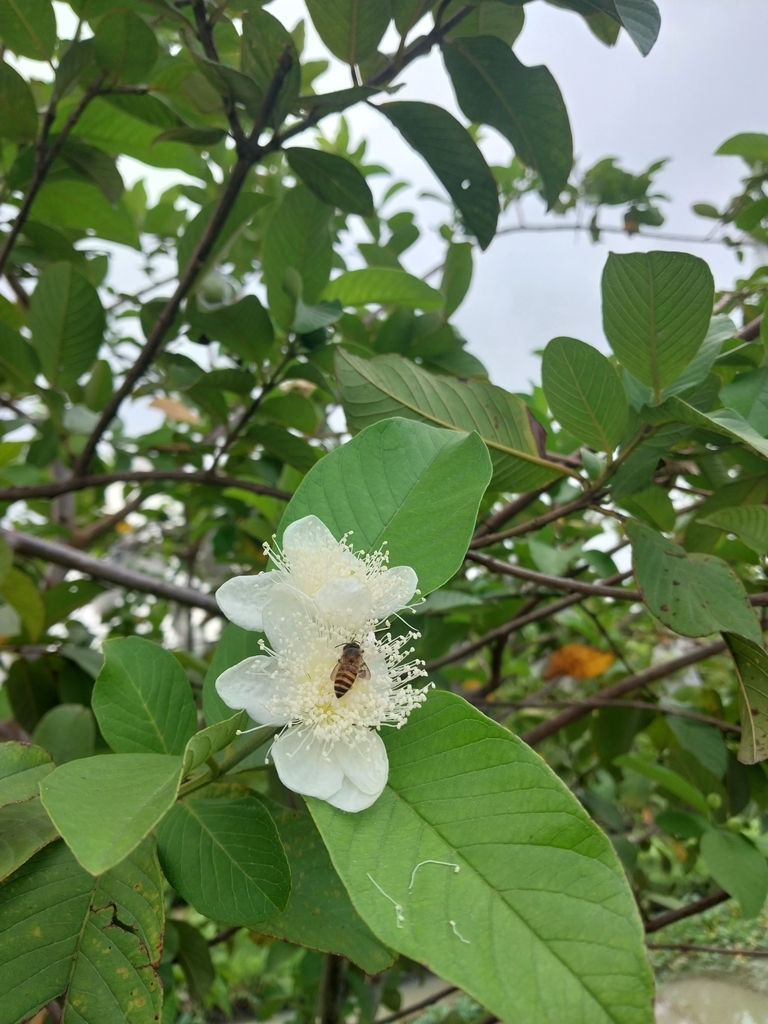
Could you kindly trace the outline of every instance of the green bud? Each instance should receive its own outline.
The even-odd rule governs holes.
[[[715,792],[709,793],[706,798],[706,801],[709,807],[715,810],[719,809],[722,805],[722,799],[720,795]]]

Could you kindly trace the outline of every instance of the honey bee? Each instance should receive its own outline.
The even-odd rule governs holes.
[[[356,642],[348,642],[343,645],[342,654],[330,675],[334,685],[335,696],[340,699],[348,692],[357,679],[370,679],[371,673],[363,658],[360,644]]]

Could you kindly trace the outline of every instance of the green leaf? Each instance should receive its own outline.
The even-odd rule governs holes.
[[[740,715],[742,731],[738,753],[738,760],[746,764],[753,764],[768,759],[768,658],[761,643],[755,643],[735,633],[724,633],[724,637],[733,658],[738,684]]]
[[[178,936],[178,949],[175,960],[182,966],[193,999],[202,1000],[215,979],[215,969],[212,962],[208,941],[197,928],[182,920],[174,920],[172,926]]]
[[[162,823],[158,835],[158,850],[163,870],[170,883],[199,913],[218,921],[253,926],[274,915],[285,907],[290,890],[290,872],[275,825],[264,805],[252,797],[230,799],[191,799],[180,801]]]
[[[274,331],[268,314],[257,297],[253,295],[246,295],[235,303],[209,311],[200,310],[196,303],[190,303],[187,308],[187,315],[194,333],[204,334],[208,339],[218,341],[248,363],[260,362],[267,354],[274,340]]]
[[[637,583],[651,612],[671,629],[685,636],[702,637],[721,631],[734,632],[760,643],[762,634],[756,614],[749,602],[743,583],[728,564],[716,556],[698,553],[689,554],[681,547],[645,525],[635,521],[624,524],[633,548],[633,567]]]
[[[623,26],[635,43],[643,56],[647,56],[655,43],[659,33],[661,22],[660,12],[654,0],[614,0],[617,13]]]
[[[95,746],[95,722],[90,709],[80,704],[64,704],[57,706],[46,713],[37,725],[33,734],[33,742],[48,751],[56,765],[93,755]]]
[[[44,591],[42,595],[42,599],[45,611],[45,628],[68,617],[72,612],[96,599],[100,595],[106,592],[105,588],[94,580],[81,579],[77,580],[66,580]]]
[[[682,373],[663,392],[664,399],[683,392],[703,383],[706,379],[716,358],[720,353],[723,343],[734,336],[735,330],[734,324],[728,316],[718,315],[712,317],[706,337],[695,357]]]
[[[483,155],[465,128],[447,111],[431,104],[415,101],[386,102],[378,107],[401,133],[406,142],[422,156],[442,183],[461,214],[468,231],[476,236],[481,249],[487,248],[495,234],[499,208],[496,183]]]
[[[29,317],[33,345],[40,359],[42,369],[50,384],[65,387],[72,385],[95,362],[105,329],[105,315],[96,289],[68,263],[56,263],[43,270],[31,299]]]
[[[131,853],[173,805],[176,799],[182,764],[181,757],[155,754],[114,754],[72,761],[57,768],[40,785],[42,801],[52,820],[81,865],[92,874],[97,875],[109,870]]]
[[[289,504],[280,525],[280,534],[292,522],[312,513],[320,518],[337,538],[353,530],[355,546],[367,551],[378,549],[386,542],[391,565],[410,565],[417,573],[422,596],[441,586],[457,572],[464,559],[475,524],[478,507],[492,472],[487,451],[479,435],[440,430],[411,420],[397,418],[371,425],[350,441],[328,454],[307,474]]]
[[[320,38],[332,54],[348,65],[360,63],[374,54],[392,17],[392,0],[307,0],[307,9]]]
[[[624,754],[614,758],[613,763],[622,768],[636,772],[653,781],[658,785],[672,793],[704,815],[709,816],[709,807],[704,796],[697,788],[676,772],[654,762],[649,762],[632,754]]]
[[[701,837],[701,852],[714,881],[739,901],[744,918],[756,917],[760,912],[768,894],[768,867],[764,856],[746,837],[721,830],[710,829]]]
[[[381,940],[467,992],[492,1013],[507,1021],[575,1021],[594,1024],[651,1024],[652,983],[637,910],[622,869],[609,842],[554,773],[522,741],[451,693],[436,691],[401,731],[390,730],[385,738],[390,764],[388,787],[372,807],[352,816],[313,798],[307,801],[335,865],[359,913]],[[500,963],[516,965],[513,971],[498,969]]]
[[[51,0],[0,0],[0,38],[7,47],[18,55],[40,61],[48,61],[53,56],[56,43],[56,22]]]
[[[258,932],[314,949],[347,957],[368,975],[377,975],[392,965],[394,954],[377,939],[357,913],[332,864],[327,850],[309,814],[275,806],[271,811],[290,866],[292,886],[287,905],[280,914],[259,925]]]
[[[13,565],[6,573],[0,584],[0,593],[5,599],[17,612],[31,640],[36,641],[43,630],[45,615],[44,605],[37,588],[29,576]]]
[[[75,137],[70,137],[65,144],[61,153],[62,158],[74,172],[90,180],[103,194],[110,204],[118,204],[125,191],[124,181],[117,167],[115,158]]]
[[[32,216],[38,221],[50,227],[91,233],[96,237],[126,245],[140,250],[141,246],[135,225],[124,200],[113,205],[104,195],[101,189],[88,181],[63,179],[50,180],[43,185],[33,205]]]
[[[440,289],[444,297],[445,316],[449,318],[461,304],[469,289],[473,271],[472,244],[467,242],[453,242],[449,245],[446,255]]]
[[[37,110],[34,98],[28,84],[16,70],[2,60],[0,64],[0,137],[16,142],[33,140],[37,135],[38,119]]]
[[[285,330],[294,321],[295,303],[284,288],[286,273],[290,268],[300,275],[303,286],[302,299],[309,304],[316,302],[330,275],[333,255],[329,226],[332,210],[304,186],[298,186],[287,193],[271,220],[264,239],[262,254],[262,265],[267,288],[269,308],[275,321]]]
[[[264,449],[289,465],[297,469],[302,473],[306,473],[319,461],[323,454],[323,450],[312,446],[288,431],[278,426],[270,424],[255,424],[248,432],[248,437],[263,445]]]
[[[94,687],[92,706],[103,735],[109,745],[118,753],[134,753],[182,754],[189,739],[196,731],[197,715],[188,678],[175,657],[153,642],[136,637],[109,640],[104,645],[105,660]]]
[[[676,396],[665,401],[662,405],[642,408],[643,419],[653,424],[676,423],[685,423],[733,438],[754,450],[764,457],[768,459],[768,441],[759,434],[742,416],[730,409],[718,409],[705,414]]]
[[[130,84],[148,81],[158,57],[158,48],[155,34],[148,24],[133,12],[123,9],[107,14],[99,19],[95,29],[93,47],[96,60],[109,75],[110,79]]]
[[[160,960],[163,923],[163,883],[151,842],[145,843],[109,873],[95,879],[81,869],[63,842],[50,844],[15,873],[0,889],[0,916],[4,922],[0,938],[0,990],[3,994],[3,1021],[27,1019],[53,999],[60,999],[63,1021],[94,1024],[158,1024],[163,993],[154,967]]]
[[[768,162],[768,134],[754,133],[740,133],[726,140],[716,151],[716,155],[735,155],[740,156],[750,163],[761,162]]]
[[[762,438],[768,435],[768,366],[740,374],[721,388],[720,395],[723,405],[733,410],[746,420]]]
[[[557,84],[545,66],[528,67],[521,63],[506,43],[490,35],[456,39],[442,43],[443,56],[462,111],[471,121],[492,126],[508,139],[520,161],[536,170],[542,180],[544,193],[550,210],[567,184],[573,161],[573,143],[567,111]]]
[[[168,129],[158,134],[155,138],[153,144],[166,141],[182,142],[209,149],[226,137],[226,132],[223,128],[182,126]]]
[[[288,164],[310,190],[323,202],[332,207],[336,207],[347,213],[358,214],[365,217],[373,215],[373,197],[364,177],[353,163],[337,155],[318,150],[299,147],[293,147],[284,151]]]
[[[724,778],[728,765],[728,749],[725,744],[721,731],[716,727],[674,714],[665,715],[666,721],[682,749],[692,753],[699,763],[719,779]]]
[[[359,431],[372,423],[392,417],[404,417],[467,432],[477,431],[490,449],[494,470],[492,486],[496,490],[521,492],[537,488],[561,475],[559,467],[548,463],[541,457],[534,437],[527,407],[522,400],[498,387],[479,381],[462,382],[451,378],[432,375],[397,354],[363,360],[339,348],[336,354],[336,371],[348,424],[352,431]]]
[[[301,88],[301,68],[298,51],[289,32],[276,17],[257,6],[251,5],[242,18],[242,71],[252,79],[262,95],[266,97],[283,54],[290,55],[291,63],[273,107],[272,124],[279,125],[293,106]]]
[[[612,365],[598,350],[587,344],[571,338],[562,337],[551,340],[544,351],[542,366],[542,384],[547,401],[554,416],[578,441],[589,445],[598,451],[613,452],[627,429],[629,408],[622,382]]]
[[[747,544],[760,554],[768,554],[768,508],[761,505],[745,505],[740,507],[726,508],[711,513],[699,519],[698,522],[735,534]]]
[[[307,305],[299,298],[296,302],[296,310],[291,329],[297,333],[304,334],[309,334],[321,328],[329,326],[337,322],[343,315],[343,307],[339,301],[327,302],[322,302],[312,305]]]
[[[639,381],[652,389],[658,402],[664,388],[675,380],[696,355],[707,334],[712,314],[714,287],[711,271],[704,261],[690,254],[658,251],[609,256],[602,278],[604,330],[612,349],[624,367]]]
[[[234,741],[240,728],[242,728],[247,718],[241,711],[224,720],[213,724],[203,729],[190,738],[185,749],[183,760],[183,774],[187,774],[204,763],[216,753],[222,750]]]
[[[341,112],[349,107],[365,100],[376,94],[379,89],[362,86],[358,86],[314,95],[299,96],[294,103],[294,109],[303,111],[316,110],[326,113]]]
[[[52,772],[54,767],[48,752],[39,747],[15,742],[2,742],[0,746],[0,807],[9,804],[29,800],[39,795],[39,782]]]
[[[345,272],[325,286],[322,295],[325,300],[337,300],[347,306],[361,306],[369,304],[400,306],[428,311],[440,309],[443,304],[443,295],[425,282],[401,270],[385,267],[369,267]]]
[[[511,6],[503,1],[486,0],[476,5],[473,11],[453,28],[448,34],[447,39],[469,36],[494,36],[504,41],[508,46],[512,46],[524,27],[524,7],[515,5]]]
[[[39,362],[35,350],[18,333],[0,322],[0,370],[6,378],[23,387],[29,387],[39,371]]]
[[[3,880],[45,846],[57,838],[57,832],[38,797],[24,802],[9,804],[0,808],[0,880]]]
[[[203,266],[207,268],[218,259],[223,258],[231,245],[257,212],[272,201],[271,197],[247,191],[238,196],[219,233],[211,254]],[[200,241],[218,205],[217,201],[204,205],[187,226],[183,235],[179,242],[177,252],[178,271],[180,276],[189,263],[196,247]],[[199,280],[204,276],[204,269]]]
[[[204,680],[202,701],[205,720],[209,726],[231,719],[231,709],[225,704],[215,689],[215,683],[222,672],[244,660],[262,653],[258,642],[264,638],[262,634],[249,631],[230,623],[225,628],[218,643]]]

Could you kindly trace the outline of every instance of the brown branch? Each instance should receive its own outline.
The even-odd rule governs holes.
[[[101,537],[108,533],[131,513],[137,510],[146,498],[146,494],[140,494],[128,502],[120,509],[114,513],[104,516],[86,528],[81,529],[73,528],[71,544],[74,548],[83,549],[88,547]]]
[[[745,949],[711,946],[688,943],[650,943],[646,943],[647,948],[654,950],[664,950],[699,953],[753,957],[768,957],[768,949]]]
[[[24,197],[13,225],[0,252],[0,275],[4,273],[6,263],[16,241],[28,217],[35,199],[54,161],[59,154],[70,133],[86,108],[98,93],[107,73],[103,71],[90,85],[50,146],[46,146],[56,111],[56,100],[52,99],[47,111],[40,137],[36,145],[35,167],[29,189]]]
[[[346,977],[348,966],[348,962],[346,958],[340,955],[326,952],[323,956],[321,976],[318,995],[318,1009],[316,1017],[317,1024],[339,1024],[342,1018],[341,1014],[346,988]]]
[[[449,986],[409,1006],[387,1016],[378,1019],[376,1024],[391,1024],[413,1013],[433,1005],[442,999],[455,992],[459,991],[458,986]]]
[[[675,672],[723,652],[726,648],[725,641],[719,640],[707,644],[701,645],[684,655],[626,677],[601,691],[598,696],[604,700],[612,700],[657,681]],[[532,747],[566,726],[590,713],[592,707],[582,706],[570,707],[525,733],[521,738]]]
[[[571,578],[554,576],[514,565],[475,551],[469,550],[466,556],[467,560],[484,566],[494,572],[511,576],[554,589],[591,596],[601,596],[620,600],[639,601],[643,599],[639,591],[597,584],[588,583]]]
[[[485,547],[511,537],[522,535],[536,530],[572,512],[586,508],[593,502],[601,497],[605,492],[590,491],[568,503],[553,507],[549,511],[502,532],[477,537],[473,539],[470,545],[471,548]]]
[[[236,925],[225,927],[208,941],[208,945],[211,946],[217,945],[226,941],[238,932],[242,926]]]
[[[216,63],[220,63],[220,59],[215,42],[211,24],[208,19],[204,0],[190,0],[196,24],[198,37],[208,59]],[[234,101],[231,95],[220,94],[233,137],[239,152],[246,142],[246,137],[241,124]]]
[[[23,310],[28,311],[30,302],[30,297],[21,284],[19,280],[11,270],[5,269],[5,278],[16,296],[19,303]]]
[[[724,244],[722,238],[707,236],[684,235],[664,232],[635,230],[631,231],[621,227],[612,225],[603,226],[599,225],[598,229],[600,233],[619,235],[631,238],[635,237],[701,244]],[[497,235],[507,235],[515,233],[556,233],[560,232],[587,233],[592,234],[593,229],[590,224],[566,223],[568,224],[518,224],[503,228],[497,231]],[[740,244],[752,246],[758,243],[742,240]]]
[[[147,483],[169,481],[197,484],[208,486],[231,487],[288,501],[293,497],[289,492],[253,482],[203,471],[165,470],[131,471],[97,474],[86,476],[73,476],[61,481],[54,481],[44,484],[0,488],[0,501],[31,500],[35,498],[52,498],[62,494],[83,490],[92,487],[104,487],[116,482],[137,483]]]
[[[678,921],[701,913],[730,899],[730,895],[723,890],[718,890],[713,893],[681,908],[665,912],[645,922],[645,934],[650,934]]]
[[[487,704],[489,709],[521,709],[534,708],[538,709],[575,707],[589,710],[607,707],[614,707],[652,711],[661,714],[685,718],[714,726],[725,732],[741,733],[741,726],[735,723],[730,723],[714,717],[679,708],[671,708],[649,702],[629,700],[609,700],[599,697],[570,701],[546,701],[534,702],[528,698],[517,701],[484,701],[470,696],[470,702]]]
[[[757,339],[760,335],[764,314],[761,314],[736,332],[735,336],[741,340],[750,341]]]
[[[522,494],[508,503],[501,509],[487,518],[484,522],[477,527],[473,536],[473,540],[478,539],[496,531],[501,526],[513,518],[532,504],[548,490],[561,481],[557,480],[552,483],[533,491]]]
[[[0,529],[0,535],[17,554],[45,560],[124,588],[154,595],[160,598],[188,606],[200,608],[212,615],[221,615],[220,611],[213,595],[205,593],[186,587],[180,587],[168,582],[94,558],[65,545],[35,537],[19,531]]]

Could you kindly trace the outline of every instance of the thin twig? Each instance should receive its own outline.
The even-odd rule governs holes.
[[[501,509],[487,518],[484,523],[480,524],[475,531],[473,539],[478,539],[492,533],[505,523],[534,503],[553,486],[559,485],[559,479],[536,490],[522,494],[508,503]]]
[[[475,551],[469,550],[466,556],[467,560],[484,566],[494,572],[508,575],[557,590],[563,590],[588,596],[601,596],[619,600],[640,601],[642,597],[639,591],[597,584],[588,583],[571,578],[554,576],[514,565]]]
[[[455,986],[449,986],[429,996],[396,1012],[377,1020],[375,1024],[391,1024],[408,1016],[413,1013],[433,1005],[449,995],[460,990]]]
[[[573,512],[587,507],[602,496],[604,492],[600,491],[590,491],[568,503],[554,507],[547,512],[532,518],[505,531],[479,536],[472,540],[470,547],[476,548],[489,546],[505,539],[529,533]]]
[[[730,899],[730,895],[723,890],[718,890],[712,894],[680,908],[662,913],[646,922],[644,927],[646,934],[650,934],[678,921],[701,913]]]
[[[710,946],[690,943],[650,943],[646,943],[647,948],[655,950],[667,950],[674,951],[752,957],[768,957],[768,949],[743,949],[727,947]]]
[[[54,481],[44,484],[0,488],[0,501],[30,500],[36,498],[51,498],[92,487],[105,487],[113,483],[148,483],[168,481],[239,489],[276,498],[288,502],[292,496],[289,492],[250,481],[203,471],[167,470],[153,470],[151,471],[130,471],[96,474],[88,476],[73,476],[61,481]]]
[[[238,932],[242,926],[238,925],[233,925],[225,928],[208,940],[208,946],[214,946],[226,941]]]
[[[714,726],[725,732],[741,733],[741,726],[735,723],[729,723],[717,718],[680,708],[673,708],[649,702],[628,700],[609,700],[599,697],[576,700],[533,701],[525,698],[518,701],[488,701],[478,700],[478,694],[469,696],[469,702],[487,704],[488,709],[568,708],[575,707],[587,709],[612,708],[622,708],[653,711],[658,714],[670,715],[684,718]]]

